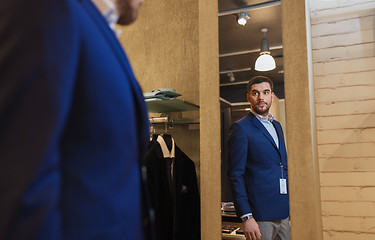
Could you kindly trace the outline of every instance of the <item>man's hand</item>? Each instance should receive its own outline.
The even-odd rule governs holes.
[[[243,221],[243,226],[244,234],[246,238],[246,239],[253,240],[259,240],[261,239],[261,235],[259,227],[257,223],[254,219],[255,218],[252,218],[248,220],[244,222]]]

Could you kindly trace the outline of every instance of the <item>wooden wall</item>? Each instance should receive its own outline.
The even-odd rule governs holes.
[[[317,135],[321,188],[321,197],[324,240],[375,240],[375,37],[375,0],[319,1],[310,0],[310,13],[314,71]]]
[[[290,212],[291,222],[291,239],[296,240],[319,240],[323,239],[321,217],[320,194],[319,169],[318,159],[316,153],[314,128],[314,104],[312,103],[311,78],[309,62],[306,20],[305,1],[295,0],[282,0],[282,26],[284,62],[285,109],[286,113],[289,185]]]

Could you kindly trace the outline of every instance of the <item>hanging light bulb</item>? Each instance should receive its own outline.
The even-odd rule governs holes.
[[[250,19],[250,15],[246,12],[245,11],[241,12],[241,13],[237,15],[237,20],[238,24],[242,25],[243,27],[246,24],[248,19]]]
[[[270,52],[267,38],[266,37],[266,32],[269,30],[266,28],[262,28],[261,30],[264,34],[261,45],[261,50],[260,55],[257,59],[255,63],[255,70],[260,71],[268,71],[272,70],[276,68],[276,64],[274,59],[270,54]]]

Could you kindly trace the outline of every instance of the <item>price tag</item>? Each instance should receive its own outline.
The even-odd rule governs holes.
[[[280,179],[280,194],[287,194],[287,186],[286,179]]]

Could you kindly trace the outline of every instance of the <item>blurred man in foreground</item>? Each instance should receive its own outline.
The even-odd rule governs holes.
[[[0,163],[0,239],[44,239],[48,240],[69,239],[143,239],[142,222],[141,177],[140,164],[147,143],[148,133],[148,118],[142,92],[133,74],[126,56],[111,27],[117,20],[121,24],[130,24],[136,19],[138,9],[144,0],[118,0],[112,4],[103,0],[37,0],[31,1],[13,0],[0,2]]]

